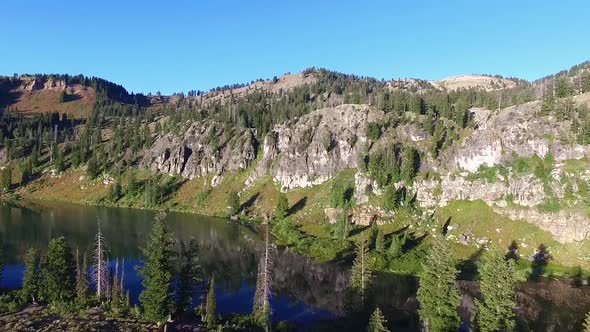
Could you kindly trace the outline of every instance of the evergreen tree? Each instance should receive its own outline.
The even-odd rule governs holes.
[[[78,303],[84,306],[88,303],[88,299],[89,285],[90,284],[88,274],[88,265],[86,253],[84,253],[83,258],[82,264],[80,264],[79,259],[79,254],[77,250],[76,254],[77,262],[76,267],[77,265],[76,278],[76,296]]]
[[[240,212],[240,208],[241,206],[239,201],[239,197],[237,192],[233,190],[229,192],[228,199],[228,214],[231,218],[232,217],[236,215]]]
[[[289,207],[289,205],[287,197],[285,193],[281,192],[280,191],[278,198],[276,207],[275,212],[276,216],[278,219],[282,219],[286,217]]]
[[[201,271],[198,259],[198,243],[192,238],[187,248],[184,242],[181,242],[181,253],[180,260],[181,258],[177,299],[178,299],[177,308],[179,312],[184,313],[191,311],[191,306],[196,285],[201,281]]]
[[[24,257],[25,269],[23,280],[23,286],[20,292],[21,297],[24,302],[29,303],[30,301],[35,302],[39,299],[40,287],[41,287],[40,268],[40,259],[39,250],[32,248],[27,250]]]
[[[54,165],[53,165],[56,172],[59,173],[65,170],[65,168],[63,152],[59,150],[59,149],[55,143],[56,150],[57,151],[56,156],[54,160]]]
[[[459,318],[457,314],[457,308],[459,304],[460,298],[455,282],[458,271],[456,270],[451,258],[451,252],[445,240],[440,235],[433,239],[432,247],[424,262],[422,264],[422,270],[420,274],[420,286],[417,293],[417,296],[420,303],[419,315],[427,331],[434,332],[442,332],[453,331],[457,329],[459,325]]]
[[[10,164],[6,166],[2,172],[0,187],[0,191],[4,191],[5,192],[9,190],[12,184],[12,168]]]
[[[386,328],[387,322],[380,309],[377,307],[371,315],[367,329],[368,332],[388,332],[390,331]]]
[[[165,214],[159,214],[155,219],[151,234],[146,245],[142,250],[144,261],[144,266],[139,269],[139,273],[143,278],[143,290],[139,297],[146,318],[159,324],[164,323],[173,310],[173,304],[171,296],[173,292],[173,281],[174,253],[173,249],[174,241],[172,236],[165,224]]]
[[[476,299],[476,304],[478,309],[477,318],[477,324],[481,332],[507,331],[513,331],[515,326],[515,316],[514,309],[516,305],[515,299],[514,288],[516,281],[516,276],[514,260],[510,259],[506,260],[503,254],[498,250],[490,250],[483,258],[483,260],[479,267],[480,279],[481,277],[480,287],[482,295],[482,300]]]
[[[373,278],[374,270],[368,254],[369,250],[369,246],[367,237],[363,235],[356,244],[356,256],[354,260],[351,273],[350,286],[354,290],[360,295],[361,303],[364,304],[366,292],[370,285]]]
[[[87,165],[87,169],[86,173],[90,179],[94,179],[98,176],[100,171],[99,167],[98,162],[95,155],[93,155],[88,161]]]
[[[417,150],[412,147],[408,146],[404,146],[402,150],[402,155],[400,172],[402,179],[410,183],[412,182],[415,177],[417,171],[419,166],[419,156]]]
[[[379,227],[377,231],[377,233],[375,243],[375,250],[379,253],[383,253],[385,250],[385,236],[382,228]]]
[[[384,200],[383,207],[389,211],[395,211],[400,205],[401,200],[399,191],[396,188],[394,184],[390,184],[386,189],[386,190],[384,194]]]
[[[76,270],[74,258],[70,247],[64,237],[61,237],[50,240],[42,265],[42,273],[45,281],[44,286],[50,302],[69,302],[74,299],[75,291],[75,282]]]
[[[209,288],[207,293],[206,306],[206,316],[205,320],[206,322],[207,328],[211,329],[215,327],[217,318],[216,307],[216,299],[214,285],[214,276],[212,276],[209,283]]]

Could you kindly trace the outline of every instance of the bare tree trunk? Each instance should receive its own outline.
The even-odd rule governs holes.
[[[100,226],[100,219],[98,219],[97,233],[96,237],[94,257],[95,261],[95,267],[93,276],[93,280],[96,284],[96,294],[99,299],[103,298],[108,297],[109,281],[108,253]]]

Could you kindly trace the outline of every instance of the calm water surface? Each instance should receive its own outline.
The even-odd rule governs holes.
[[[2,288],[17,288],[21,286],[24,269],[22,264],[25,251],[32,246],[44,251],[51,237],[65,236],[73,248],[83,252],[91,253],[98,217],[109,247],[111,262],[117,257],[124,265],[124,287],[129,290],[133,302],[137,303],[142,281],[134,268],[142,262],[139,247],[144,244],[150,231],[155,212],[132,209],[81,206],[72,204],[37,202],[25,202],[17,206],[9,204],[0,205],[0,236],[3,241],[7,265],[0,283]],[[180,213],[169,213],[166,219],[169,227],[178,240],[187,241],[194,237],[200,245],[200,261],[205,277],[215,275],[218,312],[223,314],[251,312],[253,301],[258,260],[263,241],[258,231],[227,220]],[[337,325],[350,328],[352,323],[364,326],[366,317],[343,318],[347,304],[346,289],[349,277],[349,267],[333,264],[318,264],[286,249],[276,251],[272,305],[274,321],[287,320],[295,322],[304,328],[314,330],[323,325],[333,329]],[[590,293],[587,287],[574,286],[569,282],[548,282],[519,284],[517,296],[518,302],[519,331],[578,331],[585,313],[590,309]],[[383,310],[394,328],[401,331],[418,331],[416,290],[418,285],[414,278],[388,274],[377,276],[369,301]],[[477,284],[466,282],[461,284],[463,297],[460,313],[464,318],[473,313],[473,296],[477,291]]]

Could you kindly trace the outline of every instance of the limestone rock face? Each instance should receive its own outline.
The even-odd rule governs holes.
[[[183,132],[175,134],[168,134],[157,138],[151,148],[146,151],[142,163],[156,171],[171,174],[177,174],[190,179],[211,174],[215,174],[213,186],[220,182],[220,178],[228,171],[236,171],[248,168],[256,156],[256,141],[253,131],[249,129],[235,128],[227,131],[222,124],[209,121],[194,122]]]
[[[533,207],[541,203],[545,198],[545,194],[543,183],[532,175],[526,175],[519,177],[512,177],[506,181],[497,181],[491,183],[481,179],[471,181],[462,176],[457,176],[445,175],[440,182],[437,180],[420,180],[415,183],[415,188],[419,204],[426,207],[446,206],[451,200],[482,200],[489,205],[506,205],[505,198],[510,197],[515,204],[527,207]]]
[[[494,209],[497,213],[505,215],[513,220],[525,220],[548,232],[558,241],[562,243],[567,243],[584,240],[590,233],[590,220],[586,215],[570,211],[561,211],[554,213],[542,212],[535,209]]]
[[[248,178],[246,184],[250,184],[263,175],[268,173],[285,189],[308,187],[322,183],[344,169],[357,167],[359,153],[363,151],[366,142],[365,129],[367,123],[376,121],[384,117],[384,113],[364,105],[342,105],[337,107],[318,110],[300,118],[275,127],[264,139],[263,156],[255,171]]]
[[[450,170],[462,169],[474,172],[482,165],[491,166],[509,161],[516,155],[523,157],[531,157],[535,154],[544,158],[549,152],[557,162],[569,159],[579,159],[590,155],[590,147],[565,142],[574,142],[573,135],[569,121],[557,122],[553,117],[540,115],[540,100],[507,108],[495,113],[479,109],[472,109],[477,126],[476,130],[457,147],[448,151],[441,160],[441,165]]]

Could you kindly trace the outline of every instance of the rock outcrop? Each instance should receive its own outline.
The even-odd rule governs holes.
[[[451,171],[461,169],[476,172],[480,166],[491,166],[508,162],[512,160],[514,155],[525,157],[536,155],[543,157],[550,153],[557,162],[569,159],[578,159],[590,156],[590,147],[571,143],[574,139],[569,121],[557,122],[555,118],[540,114],[540,100],[507,108],[496,113],[484,112],[480,109],[472,110],[476,116],[478,128],[457,147],[453,149],[449,149],[441,159],[441,166]]]
[[[246,183],[251,184],[259,177],[268,173],[285,189],[308,187],[322,183],[344,169],[357,167],[359,155],[363,150],[367,141],[365,130],[367,123],[377,121],[383,118],[384,113],[365,105],[342,105],[337,107],[318,110],[300,118],[275,127],[266,137],[264,141],[262,160],[248,178]]]
[[[257,143],[254,133],[251,129],[236,128],[229,130],[219,123],[206,121],[192,123],[188,128],[179,134],[167,134],[156,139],[152,147],[146,151],[142,163],[156,171],[171,174],[177,174],[190,179],[211,174],[217,175],[211,185],[215,186],[226,172],[247,169],[256,158],[256,147]]]

